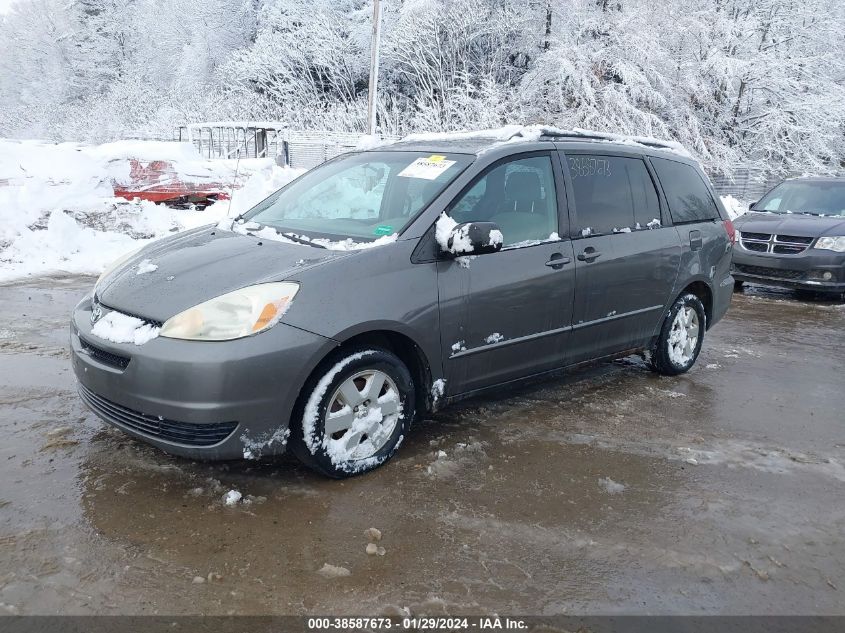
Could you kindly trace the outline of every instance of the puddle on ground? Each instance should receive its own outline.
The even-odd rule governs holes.
[[[842,507],[841,363],[844,310],[753,291],[736,296],[730,315],[708,335],[699,365],[685,377],[665,378],[652,374],[635,358],[589,368],[559,379],[454,407],[418,424],[393,462],[371,474],[345,481],[324,480],[285,458],[272,462],[202,463],[171,457],[103,425],[80,403],[63,349],[68,312],[91,280],[68,280],[58,289],[45,282],[0,287],[0,377],[0,478],[0,606],[9,613],[357,613],[361,614],[560,613],[837,613],[842,611],[845,511]],[[367,528],[379,528],[384,555],[367,555]],[[223,499],[233,489],[243,496],[230,506]]]

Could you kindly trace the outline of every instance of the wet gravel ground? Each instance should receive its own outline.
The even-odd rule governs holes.
[[[490,400],[468,402],[420,423],[392,463],[372,474],[342,482],[324,480],[287,460],[266,464],[204,464],[171,457],[102,425],[77,399],[66,346],[68,313],[94,280],[70,277],[0,287],[0,613],[41,614],[399,614],[404,608],[416,615],[486,613],[845,614],[845,372],[845,305],[751,287],[736,296],[729,316],[708,334],[698,365],[684,377],[654,376],[635,358],[599,366]],[[381,529],[384,555],[367,556],[365,529]],[[247,501],[228,508],[221,499],[233,488]]]

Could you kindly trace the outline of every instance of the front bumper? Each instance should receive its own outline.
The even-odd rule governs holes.
[[[199,459],[241,459],[248,453],[255,457],[283,453],[291,414],[302,385],[318,362],[336,345],[335,341],[281,323],[258,335],[232,341],[218,342],[185,341],[160,337],[141,345],[111,343],[91,335],[91,296],[82,300],[74,309],[70,331],[71,363],[80,385],[80,396],[100,418],[134,436],[172,454]]]
[[[821,249],[808,249],[802,253],[794,255],[784,255],[772,253],[757,253],[738,246],[734,249],[731,273],[737,280],[787,288],[813,290],[823,292],[845,292],[845,253],[838,253]]]

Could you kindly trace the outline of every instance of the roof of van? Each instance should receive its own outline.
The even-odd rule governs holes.
[[[788,178],[783,182],[840,182],[845,183],[845,174],[841,175],[819,176],[804,176]]]
[[[617,146],[625,146],[643,149],[667,151],[691,159],[695,158],[678,142],[645,137],[631,136],[575,128],[570,131],[550,126],[536,125],[527,126],[509,125],[501,128],[465,132],[412,134],[379,149],[438,151],[474,154],[478,155],[495,148],[521,143],[544,141],[613,144]]]

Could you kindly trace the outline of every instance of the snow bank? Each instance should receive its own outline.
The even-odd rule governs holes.
[[[721,201],[731,220],[735,219],[744,214],[748,211],[748,204],[730,195],[726,195],[724,196],[720,196]]]
[[[52,144],[36,141],[13,141],[0,139],[0,282],[31,276],[54,274],[98,274],[112,261],[154,239],[176,231],[216,222],[229,215],[233,216],[243,212],[300,174],[301,170],[278,167],[269,159],[240,160],[235,181],[235,160],[203,160],[191,144],[170,142],[123,141],[97,146],[85,146],[73,143]],[[214,179],[239,186],[231,201],[216,202],[202,211],[173,209],[146,201],[128,201],[114,196],[112,185],[129,174],[129,159],[171,161],[176,172],[187,179]]]

